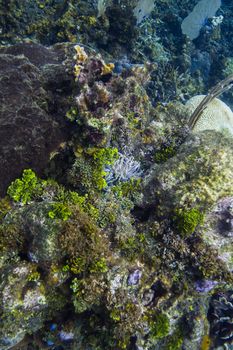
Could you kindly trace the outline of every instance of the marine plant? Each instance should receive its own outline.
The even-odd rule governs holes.
[[[115,185],[111,187],[112,192],[115,193],[118,198],[124,197],[129,198],[136,197],[140,189],[141,179],[142,178],[135,178],[133,177],[128,180],[129,181],[123,182],[119,182],[115,184]]]
[[[184,336],[182,332],[181,327],[178,326],[172,334],[167,337],[164,348],[161,349],[163,350],[181,350],[182,348],[183,340]]]
[[[8,196],[5,197],[0,199],[0,221],[4,218],[7,213],[11,210],[11,205],[10,200]]]
[[[158,163],[162,163],[166,161],[170,158],[175,155],[176,152],[175,147],[176,146],[171,145],[167,146],[161,147],[161,149],[155,152],[154,157],[155,162]]]
[[[61,202],[57,202],[52,204],[52,208],[49,210],[48,215],[51,219],[56,219],[54,218],[60,219],[64,221],[69,220],[67,219],[71,216],[72,212],[69,208],[67,204]]]
[[[185,238],[192,234],[195,230],[198,225],[203,223],[204,218],[204,214],[197,208],[192,208],[190,209],[179,209],[175,211],[175,215],[174,218],[175,224],[181,236]]]
[[[168,335],[170,326],[169,323],[169,319],[165,314],[161,313],[155,313],[149,318],[150,334],[153,339],[160,339],[165,337]]]
[[[106,259],[105,257],[101,257],[93,261],[91,265],[90,266],[90,270],[89,268],[90,273],[104,273],[108,271],[108,267],[107,264]]]
[[[119,243],[119,248],[120,246],[122,256],[126,257],[129,261],[132,261],[140,257],[142,257],[146,249],[148,243],[147,242],[145,234],[141,233],[139,233],[135,236],[125,238],[127,239],[122,239]]]
[[[100,272],[106,272],[107,268],[108,242],[106,237],[95,224],[91,218],[86,213],[82,212],[78,206],[73,208],[72,219],[67,221],[64,225],[62,230],[59,234],[59,243],[62,250],[66,255],[66,259],[70,270],[75,274],[79,274],[83,272],[89,273]]]
[[[92,176],[94,184],[95,184],[98,190],[101,190],[107,187],[107,183],[106,178],[107,172],[105,171],[105,167],[110,165],[114,163],[114,162],[118,156],[118,150],[115,148],[101,148],[99,149],[92,149],[88,150],[88,154],[92,156],[94,169]]]
[[[22,249],[25,239],[22,231],[19,226],[15,223],[8,222],[0,225],[0,251],[3,252],[8,252],[13,251],[11,252],[16,252],[21,249]]]
[[[106,178],[107,174],[106,167],[112,166],[118,157],[118,152],[117,148],[106,147],[104,148],[91,147],[86,149],[78,148],[76,152],[76,159],[72,169],[69,173],[69,177],[73,185],[79,187],[81,191],[86,193],[93,194],[93,192],[100,191],[107,187],[107,183]]]
[[[30,282],[37,282],[40,278],[40,273],[37,271],[33,271],[27,276],[27,280]]]
[[[25,169],[23,172],[22,177],[21,179],[17,179],[11,183],[9,187],[8,186],[7,194],[16,202],[21,202],[22,204],[26,204],[41,194],[43,190],[43,187],[45,184],[47,182],[38,178],[37,177],[35,173],[32,169]]]

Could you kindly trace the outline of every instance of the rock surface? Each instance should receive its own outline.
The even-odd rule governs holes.
[[[7,187],[12,180],[19,176],[24,168],[32,168],[40,173],[48,161],[50,152],[55,150],[61,142],[65,141],[67,137],[67,133],[64,129],[64,124],[63,117],[64,109],[57,102],[57,95],[67,93],[67,89],[70,83],[70,78],[62,65],[62,58],[58,50],[48,49],[40,45],[32,44],[19,44],[11,47],[0,48],[0,68],[1,72],[0,89],[0,147],[1,151],[0,158],[0,194],[4,195]],[[55,91],[60,88],[60,92]]]

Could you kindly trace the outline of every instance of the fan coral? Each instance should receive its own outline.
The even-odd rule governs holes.
[[[153,0],[139,0],[135,8],[134,9],[134,14],[137,19],[137,24],[140,24],[146,17],[150,15],[155,6],[155,1]]]
[[[210,18],[213,17],[221,5],[221,0],[212,0],[211,2],[208,0],[200,0],[194,8],[192,12],[184,19],[181,26],[182,30],[182,33],[187,35],[192,40],[196,39],[199,35],[200,30],[204,23],[206,18]]]

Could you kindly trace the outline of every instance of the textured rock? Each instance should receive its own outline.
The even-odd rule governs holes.
[[[38,263],[43,266],[52,262],[61,260],[64,255],[59,249],[58,240],[58,234],[60,227],[56,220],[51,220],[48,215],[48,211],[52,207],[45,203],[37,203],[36,205],[32,205],[22,212],[22,216],[26,218],[25,224],[29,229],[28,234],[30,238],[30,242],[29,247],[28,256],[31,261]]]
[[[230,271],[233,271],[233,224],[233,215],[232,211],[233,205],[233,197],[227,197],[222,199],[221,199],[213,209],[206,219],[205,229],[203,233],[203,237],[205,241],[213,246],[217,249],[219,256],[227,265]]]
[[[56,88],[61,88],[62,84],[66,88],[71,78],[66,74],[64,66],[62,66],[62,57],[54,51],[41,46],[42,45],[22,44],[11,47],[0,49],[0,68],[1,72],[0,87],[0,147],[1,151],[0,158],[0,195],[3,195],[7,187],[12,180],[19,176],[24,168],[32,168],[40,173],[45,166],[49,158],[49,153],[57,148],[60,143],[66,139],[61,104],[56,106],[57,96]],[[59,74],[52,74],[50,73],[58,70]],[[64,94],[64,87],[60,94]],[[61,68],[63,72],[61,75]]]
[[[2,271],[1,270],[2,279],[0,282],[1,308],[1,319],[5,321],[1,323],[0,338],[0,349],[5,350],[10,349],[21,341],[27,333],[34,332],[40,328],[44,319],[43,312],[47,307],[47,301],[42,291],[43,287],[36,284],[30,286],[28,280],[31,272],[32,274],[33,265],[23,262]]]
[[[185,208],[191,208],[195,206],[209,210],[218,200],[227,195],[231,195],[233,182],[232,175],[233,160],[232,143],[232,138],[219,132],[210,131],[206,131],[195,135],[190,136],[183,145],[179,148],[179,152],[172,158],[163,164],[154,166],[144,181],[145,187],[144,193],[145,202],[150,204],[159,200],[159,207],[163,213],[172,208],[182,207]]]

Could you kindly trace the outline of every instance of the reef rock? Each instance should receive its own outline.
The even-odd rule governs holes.
[[[18,263],[1,272],[2,277],[0,285],[1,305],[1,316],[0,345],[0,349],[5,350],[10,349],[17,344],[25,337],[26,333],[34,332],[42,326],[44,320],[43,313],[47,306],[46,298],[43,293],[43,288],[38,284],[30,284],[30,276],[32,276],[33,269],[33,265],[25,262]]]
[[[145,185],[144,198],[145,203],[150,204],[159,200],[157,211],[160,207],[163,213],[172,208],[181,207],[188,209],[197,206],[203,210],[208,210],[220,199],[227,195],[232,194],[232,167],[233,151],[232,138],[219,132],[209,131],[205,131],[197,135],[191,135],[180,147],[176,155],[162,164],[155,164],[143,181]]]
[[[28,234],[30,238],[29,248],[28,255],[29,259],[33,262],[39,263],[44,266],[52,262],[61,260],[64,255],[59,249],[58,240],[58,234],[60,226],[55,220],[51,220],[48,215],[48,208],[52,206],[45,203],[38,203],[36,206],[34,205],[29,206],[22,214],[26,219],[24,224],[29,228]]]
[[[233,224],[233,215],[232,211],[233,205],[233,197],[226,197],[220,200],[207,217],[206,222],[206,226],[204,231],[203,236],[207,243],[212,245],[218,250],[219,256],[227,265],[230,271],[233,271]]]
[[[40,45],[30,44],[20,44],[10,47],[0,48],[0,67],[1,71],[0,92],[0,146],[1,150],[0,161],[0,194],[3,195],[7,187],[12,180],[19,176],[24,168],[32,168],[40,173],[45,166],[49,158],[49,153],[57,148],[60,143],[66,139],[66,133],[64,130],[64,123],[61,117],[63,110],[60,103],[57,103],[57,96],[61,97],[69,85],[70,79],[61,63],[64,58],[59,50],[48,49]]]

